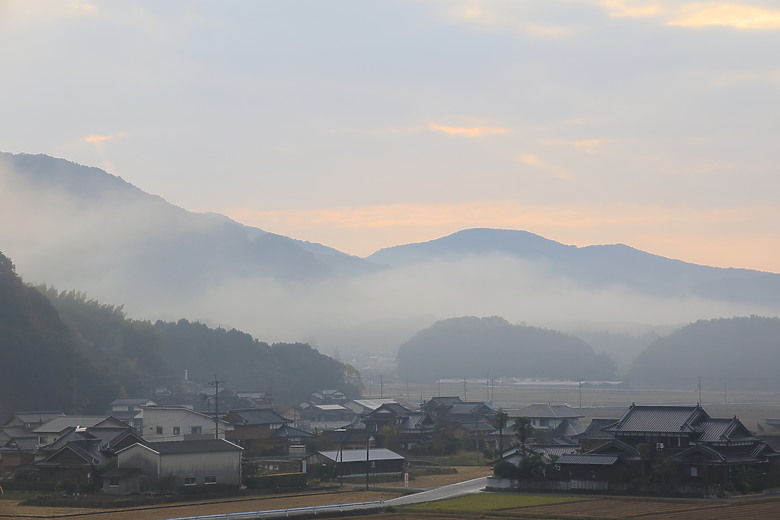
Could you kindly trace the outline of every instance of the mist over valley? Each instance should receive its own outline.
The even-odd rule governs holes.
[[[630,366],[639,353],[659,338],[695,321],[740,316],[777,316],[780,309],[780,274],[742,269],[726,269],[692,264],[647,253],[622,244],[577,247],[562,244],[523,230],[469,229],[427,242],[389,247],[362,259],[324,245],[307,242],[242,224],[221,215],[194,213],[171,204],[104,171],[48,156],[3,153],[0,159],[0,250],[15,263],[17,273],[28,283],[45,283],[61,291],[74,289],[105,304],[120,305],[132,319],[199,322],[211,326],[244,331],[265,342],[309,343],[325,355],[334,355],[375,373],[392,370],[401,344],[405,356],[413,352],[414,337],[441,320],[490,318],[507,331],[547,330],[550,335],[579,344],[600,368],[573,373],[538,370],[537,377],[621,377],[639,373]],[[551,346],[533,351],[534,360],[554,366],[571,353]],[[437,370],[440,377],[484,377],[487,367],[472,364],[475,373],[466,373],[463,365]],[[461,336],[463,351],[484,352],[489,342],[477,334]],[[713,345],[708,354],[714,357],[733,344]],[[533,369],[518,366],[517,375],[533,375]],[[442,346],[436,356],[453,356]],[[409,368],[399,371],[398,377],[410,376]],[[761,348],[777,349],[776,340]]]

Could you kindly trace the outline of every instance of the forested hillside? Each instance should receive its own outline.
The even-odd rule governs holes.
[[[114,360],[112,370],[115,376],[122,384],[124,394],[147,395],[156,387],[177,388],[187,370],[191,381],[204,383],[216,377],[234,390],[266,390],[272,387],[277,400],[300,400],[321,388],[337,388],[352,396],[358,396],[360,389],[360,378],[353,369],[319,352],[306,344],[268,344],[236,329],[211,328],[203,324],[182,319],[175,323],[161,321],[153,322],[128,319],[120,307],[103,304],[75,291],[59,292],[51,288],[41,287],[70,327],[80,335],[99,357]]]
[[[33,288],[26,286],[17,275],[10,259],[0,253],[0,418],[15,410],[46,409],[72,410],[76,408],[89,409],[93,404],[106,401],[109,396],[116,396],[119,387],[106,374],[106,366],[94,357],[87,344],[79,339],[63,322],[55,309],[46,297]]]
[[[706,387],[722,389],[724,384],[729,388],[755,388],[780,387],[777,371],[780,364],[780,319],[756,316],[750,316],[697,321],[682,328],[669,335],[658,339],[638,355],[632,366],[630,376],[631,386],[659,382],[679,386],[697,387],[699,377],[703,378]]]
[[[414,381],[432,381],[437,378],[486,377],[507,377],[581,379],[609,379],[615,375],[615,363],[605,355],[597,355],[590,346],[580,339],[560,332],[530,326],[514,325],[499,317],[462,317],[440,321],[420,332],[399,348],[398,356],[398,375]]]
[[[15,411],[37,409],[57,409],[87,413],[103,413],[110,402],[120,396],[149,397],[156,388],[165,387],[175,393],[181,392],[185,370],[189,371],[191,383],[205,382],[216,376],[228,387],[237,390],[273,390],[276,401],[296,401],[308,397],[313,391],[324,388],[339,389],[356,398],[361,388],[360,377],[354,369],[322,354],[306,344],[267,344],[237,330],[213,329],[201,324],[181,320],[176,323],[140,321],[128,318],[121,307],[101,303],[73,290],[60,292],[48,286],[30,287],[16,273],[12,260],[0,254],[0,418]]]

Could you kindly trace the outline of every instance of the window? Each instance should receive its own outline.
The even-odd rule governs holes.
[[[158,435],[162,435],[163,433],[163,427],[161,426],[157,426],[155,430],[155,433]]]
[[[197,477],[193,476],[188,476],[184,478],[184,485],[187,486],[193,486],[197,484]]]
[[[204,483],[207,485],[211,484],[215,484],[217,483],[217,479],[216,475],[206,475],[204,479]]]
[[[118,487],[119,485],[119,479],[115,478],[110,478],[109,481],[109,487]]]
[[[690,476],[693,477],[698,477],[698,467],[694,466],[693,466],[691,467],[690,468]]]
[[[200,435],[202,432],[202,427],[200,426],[192,426],[191,429],[191,434],[194,435]]]
[[[173,435],[176,436],[180,435],[180,427],[178,426],[173,426]]]

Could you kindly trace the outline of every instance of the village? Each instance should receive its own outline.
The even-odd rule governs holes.
[[[322,389],[298,405],[276,405],[267,392],[238,392],[205,384],[190,403],[170,404],[170,398],[117,398],[103,415],[84,415],[54,411],[18,411],[0,427],[0,488],[12,490],[107,496],[228,493],[244,489],[290,489],[349,483],[375,487],[389,481],[405,481],[423,468],[435,468],[454,458],[493,470],[486,489],[500,491],[635,494],[671,497],[715,497],[779,487],[778,435],[753,431],[736,416],[718,417],[699,404],[630,405],[596,418],[592,410],[568,404],[536,403],[515,408],[492,406],[492,401],[468,401],[456,395],[432,396],[415,405],[403,397],[349,399],[339,390]]]

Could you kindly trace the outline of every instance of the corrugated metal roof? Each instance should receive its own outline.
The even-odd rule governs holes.
[[[319,454],[335,462],[349,462],[366,461],[366,450],[359,449],[357,450],[344,450],[320,451]],[[369,461],[390,460],[403,460],[404,457],[388,449],[381,448],[379,449],[373,449],[369,450]]]

